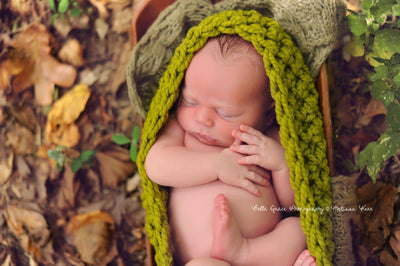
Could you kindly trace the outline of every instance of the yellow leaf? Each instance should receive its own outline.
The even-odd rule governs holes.
[[[361,46],[357,45],[357,43],[353,41],[351,41],[344,47],[344,51],[348,53],[354,57],[359,57],[364,55],[364,46]]]
[[[75,145],[79,142],[80,136],[78,128],[74,123],[84,109],[88,100],[90,95],[90,91],[87,85],[83,84],[78,84],[73,89],[68,92],[55,103],[48,115],[45,131],[46,140],[52,143],[68,147],[71,147]]]

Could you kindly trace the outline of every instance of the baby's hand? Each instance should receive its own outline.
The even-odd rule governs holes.
[[[288,168],[285,157],[285,152],[281,144],[273,139],[264,135],[259,131],[244,124],[240,125],[240,130],[235,130],[231,133],[235,138],[247,144],[241,144],[237,141],[229,147],[231,150],[240,154],[249,155],[239,158],[238,159],[237,163],[244,165],[256,165],[269,170],[273,171],[277,171],[284,170]]]
[[[230,185],[242,188],[251,193],[259,197],[260,191],[255,184],[258,184],[264,186],[268,185],[270,176],[268,172],[264,169],[255,165],[242,165],[238,164],[238,160],[244,155],[239,154],[228,149],[224,149],[220,154],[220,158],[217,163],[219,170],[219,174],[218,179],[224,183]]]

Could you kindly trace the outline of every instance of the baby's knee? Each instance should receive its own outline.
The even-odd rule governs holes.
[[[224,261],[219,260],[210,258],[197,258],[188,262],[185,266],[230,266],[230,264]]]

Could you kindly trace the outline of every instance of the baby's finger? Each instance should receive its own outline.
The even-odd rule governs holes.
[[[252,155],[259,154],[259,147],[255,145],[232,145],[231,148],[232,151],[239,153],[248,155]]]
[[[252,183],[257,184],[263,186],[269,185],[267,184],[269,183],[268,181],[265,177],[265,175],[261,175],[256,172],[252,171],[250,171],[246,176],[248,180],[250,180]]]
[[[259,189],[250,181],[246,179],[242,179],[240,186],[242,188],[254,195],[258,197],[262,194],[261,193]]]
[[[260,141],[260,137],[257,136],[249,133],[237,130],[234,130],[233,132],[233,136],[248,144],[258,144]]]
[[[235,138],[234,137],[234,141],[232,145],[234,146],[238,146],[242,144],[243,143],[239,140],[241,139]]]
[[[270,172],[261,167],[254,165],[250,165],[250,170],[256,173],[262,177],[267,180],[270,179]]]
[[[244,132],[246,132],[253,135],[258,137],[261,138],[265,136],[259,131],[245,124],[241,124],[240,126],[240,130]]]
[[[260,163],[261,158],[260,155],[249,155],[251,156],[247,156],[239,158],[237,161],[240,164],[251,165],[251,164],[255,165],[259,165]]]

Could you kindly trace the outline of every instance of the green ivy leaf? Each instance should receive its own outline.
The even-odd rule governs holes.
[[[389,87],[387,82],[383,80],[376,80],[371,86],[371,93],[372,97],[376,100],[380,100],[385,104],[383,105],[387,106],[393,102],[395,98],[393,93],[389,90]]]
[[[371,81],[375,82],[375,81],[379,80],[383,80],[387,79],[388,75],[389,68],[385,65],[381,65],[374,68],[375,73],[371,74],[370,77]]]
[[[71,169],[73,173],[76,173],[77,172],[82,168],[83,164],[82,160],[79,158],[75,158],[72,163],[71,165]]]
[[[97,151],[95,150],[86,150],[82,152],[80,157],[83,163],[84,162],[89,162],[93,158]]]
[[[387,107],[386,122],[387,120],[388,130],[396,131],[399,131],[400,129],[400,104],[398,103],[392,103]]]
[[[350,14],[347,18],[351,30],[355,35],[359,36],[366,32],[368,27],[367,28],[367,23],[365,18],[366,17],[361,14],[356,14],[358,15],[352,14]]]
[[[355,159],[357,164],[362,169],[366,167],[366,171],[373,181],[375,183],[379,172],[382,167],[384,161],[388,159],[394,155],[400,147],[400,132],[386,132],[377,140],[379,141],[369,143],[365,149],[356,155]]]
[[[114,134],[112,137],[113,142],[117,144],[118,145],[124,145],[129,143],[132,141],[129,138],[122,134]]]
[[[400,53],[400,44],[399,46],[400,40],[400,30],[394,29],[382,29],[377,32],[375,36],[375,40],[376,46],[388,52],[396,53]]]
[[[131,145],[130,148],[130,156],[132,161],[135,162],[136,162],[137,154],[137,149],[136,145]]]
[[[135,126],[134,130],[132,132],[132,140],[136,145],[139,141],[139,139],[140,131],[139,126]]]
[[[379,0],[379,2],[378,3],[373,5],[370,9],[371,14],[375,16],[376,17],[382,17],[387,13],[391,14],[393,9],[393,6],[397,4],[397,0]]]
[[[60,0],[58,8],[58,12],[62,14],[64,14],[68,9],[70,2],[70,0]]]
[[[370,10],[370,8],[371,8],[373,4],[373,0],[363,0],[362,2],[362,6],[365,11]]]
[[[398,87],[400,84],[400,73],[398,73],[393,79],[393,83],[395,83]]]

